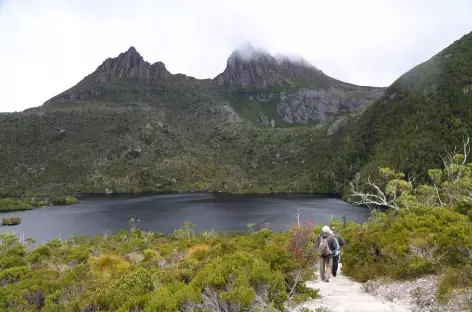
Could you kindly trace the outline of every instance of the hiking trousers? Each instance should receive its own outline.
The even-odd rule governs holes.
[[[328,257],[321,257],[319,261],[320,269],[320,276],[322,281],[328,280],[331,276],[333,264],[333,258],[330,256],[326,256]]]
[[[335,255],[337,256],[333,256],[332,272],[332,276],[335,277],[336,277],[338,269],[338,265],[340,257],[340,255]]]

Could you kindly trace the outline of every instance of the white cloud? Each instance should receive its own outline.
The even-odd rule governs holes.
[[[172,73],[183,73],[200,78],[214,77],[224,69],[227,58],[240,43],[246,41],[275,53],[298,54],[327,74],[341,80],[362,85],[386,86],[415,65],[426,60],[472,29],[472,0],[383,0],[332,1],[310,0],[271,1],[259,0],[138,0],[134,1],[118,0],[9,0],[0,0],[0,111],[17,111],[40,105],[46,100],[72,86],[95,69],[108,57],[113,57],[134,45],[148,62],[163,61]]]

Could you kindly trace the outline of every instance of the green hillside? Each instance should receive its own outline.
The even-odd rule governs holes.
[[[342,145],[339,154],[342,159],[349,159],[350,164],[358,164],[365,174],[371,174],[383,166],[389,166],[409,174],[425,173],[426,168],[440,167],[441,163],[440,155],[444,155],[446,148],[450,150],[455,146],[461,147],[464,138],[472,133],[472,52],[472,32],[436,55],[428,61],[417,66],[399,78],[385,91],[385,95],[365,111],[363,115],[353,122],[345,131],[344,142],[349,142]]]

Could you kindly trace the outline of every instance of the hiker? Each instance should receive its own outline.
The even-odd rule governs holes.
[[[314,245],[317,250],[320,257],[320,262],[319,260],[320,268],[320,276],[322,281],[329,282],[330,277],[332,272],[333,261],[333,257],[338,246],[337,242],[334,235],[329,227],[330,226],[323,226],[322,231],[315,241],[315,245]]]
[[[331,232],[334,236],[337,242],[337,247],[338,247],[335,251],[335,253],[333,257],[332,276],[335,277],[336,277],[338,269],[338,265],[340,258],[340,251],[341,247],[345,245],[346,243],[342,236],[338,233],[336,228],[334,227],[332,227],[332,232]]]

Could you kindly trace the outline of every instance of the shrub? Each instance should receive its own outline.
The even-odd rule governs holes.
[[[193,258],[199,260],[203,260],[204,257],[209,253],[210,247],[207,245],[198,245],[191,247],[187,252],[187,257],[189,258]]]
[[[123,256],[114,254],[103,254],[92,260],[92,263],[95,268],[100,271],[107,271],[118,268],[127,268],[130,264],[125,260]]]
[[[205,266],[200,270],[190,284],[202,289],[206,289],[207,296],[213,296],[214,293],[219,293],[224,290],[221,297],[217,296],[217,300],[222,300],[221,304],[235,304],[247,308],[252,304],[255,298],[255,288],[264,289],[268,289],[268,299],[273,299],[279,292],[285,292],[284,276],[281,273],[270,269],[270,265],[261,259],[248,252],[238,251],[232,254],[217,258]]]
[[[54,205],[67,205],[76,204],[80,201],[75,197],[71,196],[58,196],[51,199],[51,203]]]
[[[46,245],[39,245],[35,250],[28,255],[27,260],[33,264],[41,262],[43,260],[48,259],[51,257],[52,253],[52,249],[50,246]]]
[[[465,266],[468,258],[462,254],[461,249],[468,250],[472,248],[472,225],[468,218],[446,207],[428,207],[416,204],[407,209],[402,209],[398,212],[375,213],[364,225],[349,224],[339,229],[348,243],[343,252],[343,272],[360,281],[365,281],[376,277],[387,276],[395,278],[411,278],[426,274],[439,273],[443,267]]]
[[[186,221],[180,228],[174,231],[174,237],[180,240],[190,240],[194,238],[195,236],[195,225],[188,221]]]
[[[304,265],[307,265],[315,263],[317,256],[315,251],[313,247],[314,238],[314,229],[315,223],[311,221],[305,221],[302,225],[298,226],[298,224],[292,224],[292,225],[289,231],[289,238],[287,248],[290,252],[294,253],[297,260]]]
[[[0,272],[0,284],[4,287],[8,284],[14,283],[22,277],[26,275],[31,272],[30,268],[26,266],[19,266],[21,267],[17,267],[6,269]]]
[[[12,217],[14,218],[3,218],[2,221],[2,225],[6,226],[17,225],[21,223],[21,218],[17,217]]]
[[[34,198],[30,198],[32,199],[26,199],[25,202],[33,206],[34,207],[43,207],[48,205],[48,201],[45,201],[40,199]]]
[[[151,299],[142,312],[151,312],[156,311],[171,312],[184,310],[184,305],[190,307],[202,301],[200,291],[189,285],[187,285],[181,282],[176,281],[159,288],[153,293]],[[192,311],[195,309],[187,309]]]
[[[453,289],[460,285],[461,280],[460,273],[457,269],[452,268],[448,268],[444,274],[438,285],[437,295],[438,299],[442,301],[446,300],[451,293]]]

